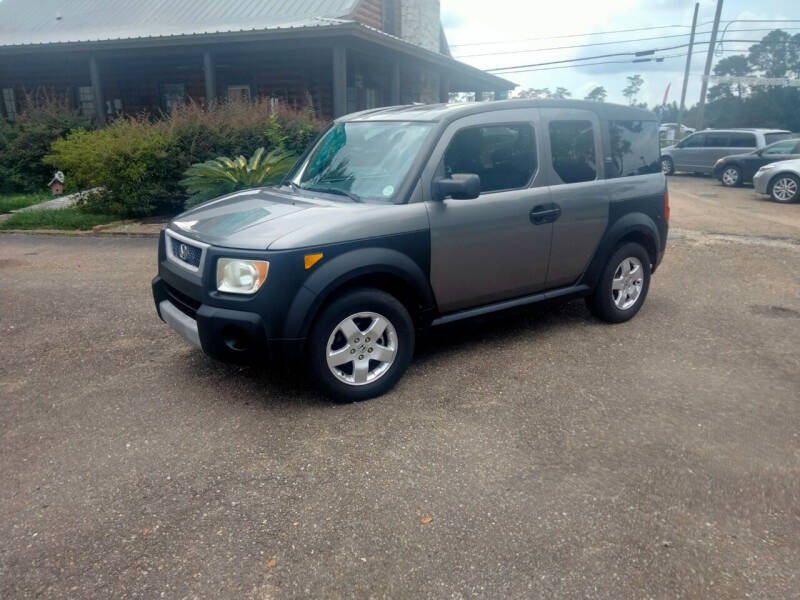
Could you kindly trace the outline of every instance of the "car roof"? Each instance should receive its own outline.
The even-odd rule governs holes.
[[[445,122],[471,115],[515,109],[536,108],[566,108],[587,110],[596,113],[600,118],[609,119],[652,121],[658,122],[658,117],[652,112],[637,108],[608,103],[582,100],[541,99],[539,100],[511,100],[482,102],[443,104],[416,104],[372,109],[343,116],[336,122],[395,121]]]

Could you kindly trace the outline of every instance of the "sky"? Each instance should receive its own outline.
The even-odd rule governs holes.
[[[690,27],[695,0],[484,0],[441,0],[442,21],[453,56],[481,69],[548,62],[622,52],[632,52],[688,44]],[[686,47],[657,53],[666,56],[680,54],[684,56],[665,59],[662,63],[630,63],[631,57],[612,57],[583,62],[624,61],[620,63],[512,73],[502,76],[525,88],[564,87],[571,91],[573,98],[583,98],[594,86],[603,85],[608,93],[607,102],[625,102],[622,92],[627,83],[626,77],[639,72],[645,81],[638,100],[652,106],[662,103],[666,88],[670,85],[668,101],[679,100],[686,58]],[[800,0],[726,0],[723,6],[721,31],[728,21],[742,19],[796,19],[796,23],[730,23],[725,38],[730,39],[761,39],[770,29],[780,27],[792,34],[800,32]],[[697,45],[693,54],[686,102],[689,107],[699,99],[701,80],[708,45]],[[708,41],[716,7],[716,0],[700,0],[696,41]],[[713,60],[732,55],[734,50],[746,51],[751,43],[725,43],[724,52]],[[658,29],[576,37],[567,36],[649,27]],[[625,41],[658,36],[673,36],[664,39]],[[579,48],[562,48],[589,43],[602,45]]]

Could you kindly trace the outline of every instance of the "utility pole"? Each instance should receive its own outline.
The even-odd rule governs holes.
[[[704,116],[706,95],[708,86],[708,81],[710,74],[715,46],[723,4],[723,0],[717,0],[716,12],[711,34],[705,66],[698,109],[697,125],[697,129],[703,129]]]
[[[680,133],[681,131],[683,114],[685,109],[685,100],[691,64],[699,7],[699,2],[695,4],[689,43],[682,88],[679,108],[677,118],[677,123],[675,137],[676,141],[681,137]]]

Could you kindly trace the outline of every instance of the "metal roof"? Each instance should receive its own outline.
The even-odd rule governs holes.
[[[53,0],[0,0],[0,46],[11,46],[132,39],[302,27],[321,27],[342,24],[341,17],[346,17],[354,11],[359,0]]]

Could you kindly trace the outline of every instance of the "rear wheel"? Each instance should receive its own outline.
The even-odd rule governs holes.
[[[336,402],[350,402],[364,400],[381,395],[391,389],[404,374],[413,355],[415,333],[413,322],[406,308],[394,297],[378,289],[362,288],[344,294],[325,307],[311,331],[308,344],[311,370],[322,390]]]
[[[777,175],[770,185],[769,194],[774,201],[781,203],[791,203],[800,199],[800,178],[791,174]]]
[[[742,172],[738,167],[731,165],[724,168],[721,174],[720,180],[723,185],[727,187],[739,187],[742,183]]]
[[[591,296],[586,299],[587,305],[594,315],[607,322],[616,323],[627,321],[636,315],[645,301],[649,287],[651,267],[650,258],[645,248],[636,243],[627,243],[618,248],[608,260],[597,286]]]
[[[661,161],[662,171],[665,175],[674,175],[674,163],[670,157],[662,157]]]

